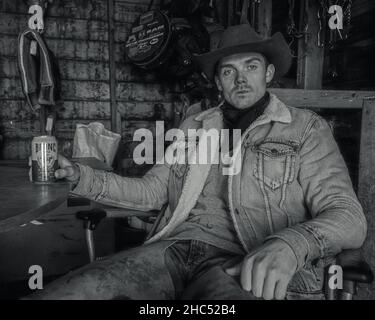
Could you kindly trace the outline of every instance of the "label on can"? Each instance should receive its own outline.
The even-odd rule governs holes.
[[[55,181],[55,177],[54,172],[58,169],[57,152],[57,140],[52,136],[41,136],[35,137],[32,141],[32,154],[31,158],[32,162],[32,181],[38,183],[50,183]]]

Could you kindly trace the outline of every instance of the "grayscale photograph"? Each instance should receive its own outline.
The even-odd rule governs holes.
[[[181,319],[191,316],[237,318],[264,300],[335,300],[375,300],[375,17],[375,1],[369,0],[0,0],[0,299],[30,305],[30,300],[122,300],[118,306],[133,319]]]

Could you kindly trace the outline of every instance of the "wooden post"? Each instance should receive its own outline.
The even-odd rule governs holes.
[[[264,37],[269,37],[271,36],[272,28],[272,0],[262,0],[259,5],[258,16],[258,30],[260,34]]]
[[[115,54],[114,31],[115,28],[114,23],[114,0],[108,0],[108,30],[109,52],[109,72],[110,90],[111,126],[111,131],[121,134],[121,123],[118,118],[120,114],[117,109],[116,88],[116,73]]]
[[[374,272],[375,268],[375,203],[374,199],[375,189],[375,152],[372,150],[375,150],[375,96],[363,100],[364,102],[362,112],[361,138],[359,166],[359,175],[358,196],[364,210],[367,219],[368,227],[368,234],[363,249],[364,256]],[[373,282],[371,285],[361,286],[359,292],[359,298],[364,299],[375,299],[375,285]]]
[[[323,66],[324,54],[324,48],[318,47],[317,42],[317,37],[319,29],[319,22],[317,17],[319,6],[318,1],[306,0],[301,1],[300,22],[300,29],[302,29],[306,21],[304,17],[306,16],[308,25],[307,34],[299,40],[298,47],[297,83],[298,88],[307,89],[321,89],[322,87]]]
[[[233,24],[234,16],[234,1],[236,0],[228,0],[227,3],[227,27],[231,26]]]

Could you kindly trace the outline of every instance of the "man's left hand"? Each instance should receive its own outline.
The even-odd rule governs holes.
[[[242,262],[230,268],[226,269],[227,273],[232,276],[240,275],[240,281],[244,290],[251,291],[258,298],[263,298],[267,300],[274,299],[280,300],[285,298],[288,285],[294,274],[297,268],[297,260],[294,253],[287,243],[282,240],[276,239],[267,242],[253,252],[249,253]]]

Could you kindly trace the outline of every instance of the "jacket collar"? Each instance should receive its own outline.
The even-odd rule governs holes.
[[[284,123],[289,123],[292,121],[291,114],[287,107],[283,102],[278,99],[276,95],[270,93],[270,101],[264,112],[255,122],[267,123],[272,121]],[[196,121],[203,121],[203,123],[214,118],[218,117],[222,117],[221,104],[222,106],[223,102],[216,107],[207,110],[197,115],[195,118]]]

